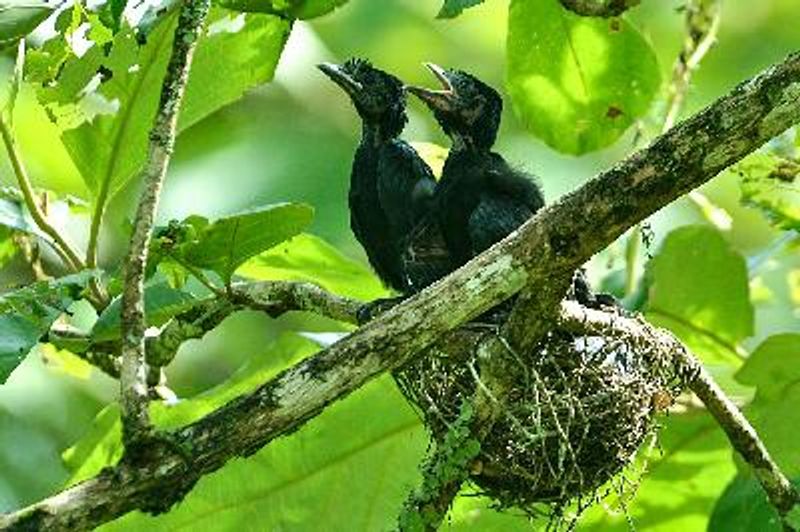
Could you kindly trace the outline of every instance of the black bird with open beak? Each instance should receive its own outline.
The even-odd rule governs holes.
[[[404,295],[411,291],[402,258],[408,235],[431,206],[436,184],[430,169],[410,145],[398,138],[407,121],[405,93],[403,83],[395,77],[374,67],[367,60],[351,59],[341,65],[323,63],[317,67],[347,93],[362,121],[362,139],[356,150],[350,179],[349,202],[351,229],[365,250],[371,265],[385,284]]]
[[[423,101],[432,111],[437,121],[453,143],[436,193],[435,208],[446,245],[459,266],[509,234],[528,219],[544,205],[543,196],[533,177],[508,165],[500,155],[491,151],[499,128],[503,103],[499,94],[492,88],[468,73],[457,70],[447,70],[431,63],[425,64],[441,84],[440,90],[411,86],[406,89]]]
[[[437,121],[453,143],[436,191],[433,211],[437,215],[440,227],[449,252],[459,266],[511,233],[544,206],[543,195],[533,176],[508,165],[500,155],[491,151],[500,125],[503,102],[497,91],[468,73],[458,70],[448,70],[431,63],[424,64],[441,84],[440,90],[413,86],[406,89],[423,101],[432,111]],[[585,305],[593,307],[613,306],[617,303],[610,295],[593,293],[583,272],[580,268],[573,278],[571,297]]]

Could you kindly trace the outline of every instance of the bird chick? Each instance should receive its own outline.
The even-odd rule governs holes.
[[[409,293],[409,283],[403,266],[402,255],[409,234],[430,208],[436,184],[430,169],[411,146],[399,138],[407,120],[404,84],[394,76],[376,68],[363,59],[351,59],[341,65],[323,63],[317,67],[348,94],[362,122],[361,140],[356,150],[351,173],[349,195],[350,225],[355,236],[365,250],[371,266],[386,285],[401,293]]]

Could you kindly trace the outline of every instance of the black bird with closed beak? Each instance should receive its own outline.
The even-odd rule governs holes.
[[[402,257],[409,234],[431,206],[436,184],[430,169],[411,146],[398,137],[407,123],[405,94],[403,83],[395,77],[374,67],[367,61],[360,59],[350,59],[342,65],[323,63],[317,67],[348,94],[362,121],[362,137],[356,151],[351,174],[349,194],[350,223],[352,231],[365,250],[372,267],[385,284],[404,295],[410,292],[409,283],[403,264]]]

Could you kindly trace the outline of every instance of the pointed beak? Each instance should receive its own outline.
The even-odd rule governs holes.
[[[343,70],[341,66],[328,62],[317,65],[318,69],[338,85],[350,95],[354,97],[361,93],[363,89],[363,85],[354,79]]]
[[[434,90],[422,87],[414,86],[407,86],[406,90],[419,98],[430,107],[437,110],[448,111],[452,110],[457,96],[446,71],[441,67],[432,63],[423,63],[433,74],[442,86],[441,90]]]

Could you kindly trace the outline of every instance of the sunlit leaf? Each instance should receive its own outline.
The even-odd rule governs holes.
[[[626,19],[602,19],[579,16],[563,8],[558,0],[513,0],[510,7],[507,46],[507,87],[516,111],[529,131],[557,150],[572,154],[580,154],[606,147],[618,139],[650,106],[660,86],[660,73],[655,53],[649,44]]]
[[[749,297],[748,277],[744,258],[730,247],[717,230],[706,226],[687,226],[671,232],[664,241],[661,248],[648,267],[648,274],[652,281],[646,315],[652,323],[669,328],[696,354],[707,363],[720,363],[738,365],[738,344],[753,333],[753,309]]]
[[[781,532],[785,530],[775,508],[769,502],[763,489],[758,481],[754,478],[741,475],[735,478],[728,486],[714,508],[709,524],[708,530],[713,531],[738,532]],[[795,479],[794,483],[800,490],[800,479]],[[793,526],[800,526],[800,521]]]
[[[45,59],[40,55],[31,67],[33,77],[39,80],[48,74],[56,78],[38,91],[39,98],[51,117],[64,131],[62,138],[68,151],[90,190],[96,196],[112,196],[134,176],[143,163],[147,153],[148,132],[152,126],[177,18],[175,12],[163,17],[148,35],[146,45],[140,46],[132,28],[123,27],[113,39],[108,53],[95,43],[82,57],[72,56],[61,65],[65,57],[56,43]],[[214,9],[210,15],[208,30],[198,45],[179,121],[179,129],[184,130],[221,107],[241,97],[246,90],[271,79],[289,30],[289,23],[276,17],[255,14],[243,15],[234,23],[224,23],[233,16],[228,10]]]
[[[344,256],[336,249],[318,237],[308,234],[301,234],[274,248],[251,259],[240,268],[238,272],[242,276],[258,280],[284,280],[312,282],[333,293],[363,300],[370,300],[388,295],[387,291],[376,276],[365,265]]]
[[[759,209],[778,228],[788,230],[800,230],[800,161],[769,153],[755,153],[731,169],[741,177],[742,203]]]
[[[28,0],[3,0],[0,4],[0,43],[5,43],[16,40],[28,34],[46,19],[53,12],[53,8],[44,2]]]
[[[83,291],[96,272],[82,272],[55,280],[37,282],[16,291],[0,295],[0,384],[4,383],[10,374],[49,329],[55,320],[76,300],[80,298]]]
[[[288,19],[309,19],[318,17],[326,14],[345,4],[349,0],[216,0],[220,6],[233,10],[244,12],[275,14]]]
[[[461,14],[466,9],[480,4],[485,0],[445,0],[436,18],[453,18]]]
[[[200,300],[188,292],[172,288],[167,283],[161,282],[146,287],[144,292],[145,306],[145,314],[148,326],[160,326],[174,316],[191,308]],[[105,341],[119,338],[121,319],[120,315],[121,305],[121,297],[116,297],[100,315],[92,330],[92,337],[94,341]]]
[[[178,247],[176,254],[185,262],[194,267],[216,271],[227,282],[238,267],[250,258],[283,242],[303,231],[312,222],[313,210],[309,205],[286,203],[266,206],[221,218],[211,222],[199,216],[194,216],[187,219],[187,223],[192,225],[194,238]]]
[[[747,405],[745,412],[774,458],[789,476],[800,476],[800,446],[798,445],[797,428],[800,424],[800,334],[778,334],[770,337],[760,344],[735,376],[741,383],[756,387],[756,394],[751,404]]]

